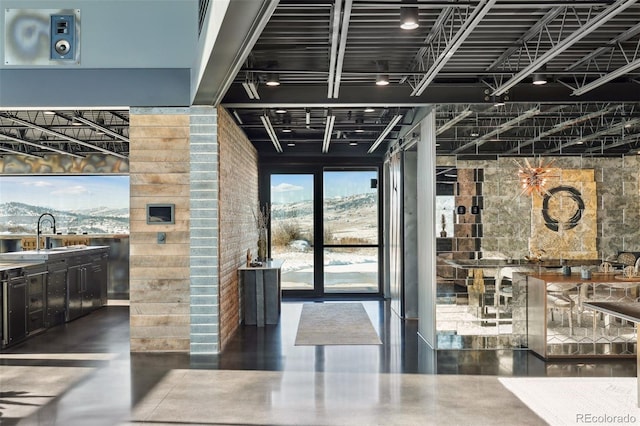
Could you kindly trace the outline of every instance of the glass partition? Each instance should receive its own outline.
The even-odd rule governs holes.
[[[314,207],[313,198],[314,178],[313,174],[272,174],[270,183],[271,193],[271,257],[284,260],[281,279],[283,290],[314,290]]]
[[[378,223],[378,170],[357,170],[343,171],[324,171],[323,229],[324,253],[323,257],[324,281],[324,292],[329,293],[345,292],[352,293],[371,293],[378,292],[378,249],[379,230]]]

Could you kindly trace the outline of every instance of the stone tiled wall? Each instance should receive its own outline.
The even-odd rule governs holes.
[[[130,115],[130,284],[130,337],[131,351],[188,351],[190,339],[190,276],[189,257],[190,239],[189,180],[190,158],[189,153],[190,129],[189,109],[180,108],[172,109],[131,108]],[[151,225],[146,222],[146,207],[148,203],[175,203],[175,224]],[[166,244],[157,244],[157,232],[166,232]]]
[[[218,108],[220,159],[220,339],[222,348],[238,327],[242,313],[242,295],[239,286],[237,268],[246,263],[246,253],[249,248],[255,257],[257,249],[257,233],[253,214],[258,209],[258,158],[256,150],[226,110]]]
[[[572,157],[545,158],[545,162],[553,161],[552,166],[559,169],[594,169],[597,199],[596,225],[597,229],[596,244],[598,255],[604,257],[623,251],[640,251],[640,196],[638,182],[640,171],[640,158],[636,156],[606,158]],[[482,188],[482,199],[483,205],[480,218],[482,225],[481,250],[484,257],[498,253],[520,258],[529,254],[529,239],[531,235],[532,207],[531,197],[519,196],[521,191],[517,177],[518,166],[513,158],[502,158],[482,161],[458,160],[454,157],[440,156],[437,165],[446,166],[453,166],[459,169],[482,169],[484,173]],[[537,159],[529,158],[530,162],[537,163]],[[517,159],[521,164],[524,159]]]
[[[466,213],[462,214],[456,211],[454,226],[453,246],[456,250],[453,254],[453,258],[458,259],[475,259],[480,251],[481,247],[480,243],[483,231],[481,216],[473,211],[473,206],[482,207],[483,199],[483,170],[479,169],[457,169],[457,183],[454,190],[456,207],[464,207]]]

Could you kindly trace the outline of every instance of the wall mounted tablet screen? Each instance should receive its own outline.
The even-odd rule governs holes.
[[[147,204],[147,224],[175,224],[175,209],[174,204]]]

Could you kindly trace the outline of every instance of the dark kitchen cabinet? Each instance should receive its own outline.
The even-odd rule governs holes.
[[[24,276],[21,270],[9,275],[3,283],[3,345],[13,344],[25,339],[28,333],[27,328],[27,316],[28,312],[27,291],[27,284]]]
[[[65,319],[67,294],[67,264],[65,260],[52,262],[49,266],[47,281],[48,281],[47,290],[47,310],[46,321],[47,327],[52,327],[64,323]]]
[[[66,321],[71,321],[83,315],[83,302],[85,297],[86,287],[86,264],[80,264],[78,265],[70,266],[67,271],[67,298]]]
[[[108,253],[102,253],[96,256],[95,256],[91,264],[90,278],[94,287],[94,307],[98,308],[106,305],[108,297],[108,270],[109,272],[108,261],[109,256]]]
[[[31,334],[45,329],[46,307],[46,299],[47,269],[45,264],[34,268],[25,268],[24,272],[27,288],[27,295],[28,299],[27,308],[27,332]]]
[[[70,321],[88,313],[105,305],[107,296],[107,269],[108,253],[103,254],[85,255],[70,259],[67,271],[67,302],[66,321]]]
[[[79,249],[61,247],[37,252],[13,252],[1,254],[7,263],[11,262],[13,265],[0,270],[0,346],[4,347],[14,344],[46,329],[75,319],[107,304],[108,268],[109,249],[103,245]]]

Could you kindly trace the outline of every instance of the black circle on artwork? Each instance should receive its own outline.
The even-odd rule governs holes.
[[[569,186],[559,186],[549,190],[544,198],[542,208],[542,214],[545,221],[545,226],[551,230],[556,232],[560,229],[559,220],[552,218],[549,214],[549,201],[552,196],[560,192],[567,192],[570,198],[575,202],[577,207],[572,217],[567,222],[563,223],[562,229],[567,230],[576,227],[582,216],[585,205],[580,192],[576,188]]]

